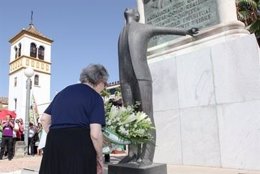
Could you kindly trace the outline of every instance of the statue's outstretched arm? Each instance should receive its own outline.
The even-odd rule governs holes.
[[[199,30],[198,28],[191,28],[187,30],[186,29],[182,29],[169,27],[157,26],[153,26],[149,24],[150,25],[146,25],[146,27],[143,27],[149,30],[151,35],[151,36],[160,35],[183,35],[181,36],[189,35],[194,36],[192,35],[198,34]]]

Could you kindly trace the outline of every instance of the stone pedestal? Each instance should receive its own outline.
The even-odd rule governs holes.
[[[17,141],[15,145],[15,157],[24,157],[25,153],[25,145],[24,141]]]
[[[153,80],[153,84],[154,118],[156,126],[157,135],[154,162],[178,165],[188,165],[197,166],[230,168],[248,170],[260,170],[260,131],[260,83],[259,48],[254,35],[248,35],[241,37],[227,37],[210,42],[200,43],[200,45],[176,51],[150,56],[149,65]]]
[[[108,174],[167,174],[167,168],[166,164],[157,163],[153,163],[152,165],[140,167],[137,167],[130,164],[116,164],[108,165]]]

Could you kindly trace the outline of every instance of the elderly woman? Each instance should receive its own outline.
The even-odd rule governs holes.
[[[47,133],[47,138],[43,156],[39,173],[42,174],[69,174],[73,173],[78,174],[103,174],[104,170],[102,152],[103,137],[101,129],[105,124],[105,115],[103,99],[100,95],[100,93],[106,86],[108,78],[107,70],[101,65],[97,64],[92,64],[83,69],[80,75],[80,83],[71,85],[67,87],[57,94],[44,113],[41,118],[41,122],[44,129]]]

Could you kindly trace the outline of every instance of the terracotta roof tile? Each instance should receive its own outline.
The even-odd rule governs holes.
[[[25,30],[33,34],[43,37],[48,38],[48,37],[44,35],[36,29],[36,27],[32,24],[30,24]]]

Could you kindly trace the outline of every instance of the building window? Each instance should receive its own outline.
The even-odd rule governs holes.
[[[18,53],[18,57],[22,56],[21,55],[21,51],[22,47],[21,43],[19,43]]]
[[[16,46],[14,47],[15,53],[15,60],[18,56],[18,50]]]
[[[17,98],[14,98],[15,106],[15,111],[17,108]]]
[[[14,80],[14,87],[18,86],[17,85],[17,77],[15,77]]]
[[[35,75],[34,78],[34,84],[35,86],[39,86],[39,75]]]
[[[36,58],[37,52],[36,44],[35,43],[31,43],[30,48],[30,56]]]
[[[42,46],[40,46],[38,50],[38,58],[42,60],[44,60],[44,47]]]

